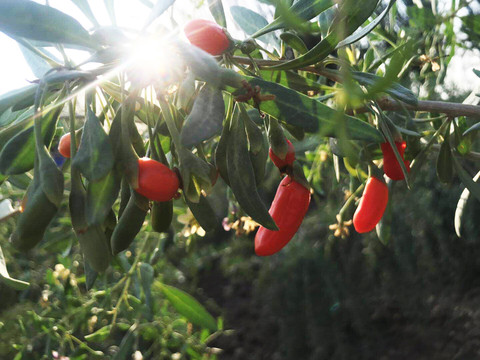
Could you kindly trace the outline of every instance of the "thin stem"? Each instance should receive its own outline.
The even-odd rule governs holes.
[[[158,98],[162,112],[169,132],[172,138],[172,140],[177,150],[177,151],[181,148],[180,135],[174,120],[171,113],[171,110],[166,100],[160,97]]]
[[[365,183],[362,183],[349,197],[343,206],[340,210],[338,214],[339,216],[340,224],[343,220],[343,217],[345,212],[349,209],[351,205],[354,201],[357,196],[362,192],[365,186]]]

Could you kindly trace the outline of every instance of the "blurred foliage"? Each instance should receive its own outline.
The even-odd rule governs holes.
[[[361,237],[345,224],[353,214],[353,207],[342,208],[366,177],[365,157],[378,162],[379,148],[340,139],[336,145],[317,134],[305,136],[284,124],[296,139],[297,157],[314,191],[310,211],[295,239],[280,253],[270,258],[253,257],[253,237],[249,220],[233,201],[232,193],[220,178],[209,196],[218,217],[225,216],[224,228],[205,233],[186,206],[175,202],[175,220],[167,234],[153,233],[147,220],[132,247],[114,259],[111,268],[97,279],[92,289],[86,290],[90,280],[67,213],[65,201],[37,250],[27,254],[17,253],[7,240],[14,228],[15,217],[0,223],[0,244],[4,249],[11,276],[32,284],[26,291],[16,291],[0,283],[0,357],[8,359],[46,359],[67,356],[71,359],[109,358],[114,359],[216,359],[223,348],[223,359],[300,359],[405,358],[428,359],[475,358],[480,350],[478,329],[480,317],[476,309],[480,271],[477,218],[479,203],[472,198],[463,210],[461,239],[454,234],[454,212],[463,187],[456,177],[447,185],[439,183],[434,165],[446,132],[432,136],[447,120],[446,116],[405,111],[388,113],[388,118],[408,140],[407,159],[419,159],[424,144],[418,135],[432,141],[433,146],[408,184],[395,183],[390,194],[392,211],[389,236],[379,238],[374,232]],[[425,1],[398,1],[383,21],[368,36],[357,43],[333,50],[323,66],[332,74],[345,74],[344,84],[299,69],[292,78],[280,76],[291,87],[336,108],[357,107],[383,93],[408,100],[409,88],[422,99],[462,101],[469,95],[443,86],[448,66],[458,49],[478,49],[478,1],[458,1],[449,4]],[[304,33],[306,29],[285,16],[281,19],[292,25],[282,44],[271,33],[258,39],[263,44],[248,55],[256,59],[272,52],[291,61],[319,44],[323,35]],[[476,131],[460,137],[477,119],[457,117],[451,142],[469,175],[475,171],[470,152],[477,150]],[[269,162],[259,193],[269,203],[281,176]],[[19,202],[25,190],[6,181],[0,188],[1,197]],[[238,23],[249,35],[259,31],[265,20],[249,13],[261,26]],[[258,68],[236,64],[248,76],[259,72]],[[355,115],[364,122],[373,122],[371,113]],[[161,13],[168,2],[158,3],[152,14]],[[375,75],[373,84],[359,71]],[[311,24],[322,27],[320,14]],[[385,8],[385,3],[376,10],[377,17]],[[212,154],[215,143],[204,147]],[[393,80],[405,87],[394,89]],[[245,55],[239,47],[234,55]],[[455,21],[461,20],[461,34]],[[186,293],[167,286],[174,285]],[[246,10],[236,7],[238,14]]]

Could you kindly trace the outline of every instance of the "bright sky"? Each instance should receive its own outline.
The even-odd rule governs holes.
[[[0,32],[0,47],[2,55],[0,59],[0,94],[27,85],[28,81],[36,78],[26,62],[16,42]],[[459,89],[471,91],[475,89],[480,89],[480,79],[473,75],[472,68],[480,69],[480,57],[478,53],[468,52],[454,56],[445,81],[449,88],[453,83]],[[139,0],[116,0],[115,5],[118,25],[136,29],[141,28],[150,11],[148,7],[144,6]],[[212,18],[206,4],[197,9],[194,4],[202,1],[177,0],[173,5],[173,17],[180,24],[188,20],[193,16],[203,18]],[[223,0],[226,13],[228,28],[235,38],[244,38],[243,32],[237,27],[230,14],[229,8],[234,5],[246,6],[255,11],[272,16],[271,8],[258,2],[237,0]],[[87,29],[91,29],[92,25],[79,9],[69,0],[50,0],[50,5],[74,17]],[[110,20],[103,1],[95,0],[89,0],[90,5],[98,21],[103,25],[110,25]],[[168,10],[160,19],[169,23],[169,18],[172,10]],[[44,3],[44,1],[37,0],[37,2]]]

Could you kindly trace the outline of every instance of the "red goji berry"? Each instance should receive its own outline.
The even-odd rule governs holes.
[[[63,135],[60,140],[58,146],[58,150],[60,154],[66,158],[70,158],[71,156],[71,135],[72,134],[68,133],[64,135]]]
[[[274,254],[282,249],[292,238],[299,228],[308,209],[311,195],[309,190],[289,176],[286,176],[281,182],[278,188],[274,199],[270,208],[269,212],[280,230],[276,231],[269,230],[261,226],[258,231],[255,237],[255,251],[258,256],[266,256]]]
[[[151,200],[161,202],[168,201],[175,197],[179,188],[179,180],[176,173],[165,165],[147,157],[138,159],[138,186],[135,190],[140,194]]]
[[[295,160],[295,150],[293,144],[288,140],[286,140],[288,144],[288,150],[284,160],[283,158],[283,160],[276,155],[273,151],[271,147],[269,150],[269,154],[270,158],[277,168],[281,170],[282,171],[288,166],[292,166],[292,165]]]
[[[388,198],[388,187],[384,182],[372,176],[368,179],[362,197],[353,217],[353,224],[357,233],[364,233],[373,230],[381,219],[387,206]]]
[[[404,175],[402,171],[401,167],[395,155],[391,146],[388,142],[386,142],[381,144],[381,148],[383,155],[383,166],[384,172],[390,179],[395,180],[400,180],[404,179]],[[396,147],[402,159],[403,159],[406,146],[406,141],[395,142]],[[410,162],[406,160],[403,160],[406,168],[409,173],[410,170]]]
[[[201,19],[194,19],[187,23],[184,28],[184,32],[191,44],[198,47],[212,55],[219,55],[225,52],[231,46],[231,41],[222,27],[212,21]]]

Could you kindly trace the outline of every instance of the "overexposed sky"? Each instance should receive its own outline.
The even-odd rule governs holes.
[[[26,62],[20,49],[15,41],[0,32],[0,47],[2,56],[0,58],[0,94],[27,85],[29,80],[37,79]],[[480,87],[480,79],[471,72],[473,68],[480,69],[480,58],[478,52],[466,51],[457,51],[458,55],[452,60],[445,82],[448,88],[455,87],[464,91],[471,91]],[[115,5],[117,20],[117,24],[124,27],[138,30],[142,27],[151,10],[138,0],[116,0]],[[194,17],[213,19],[207,7],[206,0],[201,8],[196,8],[195,4],[201,1],[177,0],[171,9],[166,12],[152,25],[165,24],[170,27],[171,16],[177,23],[181,24]],[[257,1],[225,0],[223,2],[227,18],[228,29],[235,38],[243,39],[245,36],[235,23],[230,13],[229,8],[234,5],[239,5],[249,8],[266,16],[269,21],[273,15],[272,8]],[[78,8],[70,0],[49,0],[50,5],[72,16],[80,22],[86,29],[90,30],[94,27]],[[110,25],[110,20],[103,1],[95,0],[90,0],[89,3],[98,21],[104,26]],[[86,58],[89,54],[77,52],[75,60],[80,61]],[[36,0],[41,4],[45,1]]]
[[[0,32],[0,47],[2,56],[0,58],[0,95],[11,90],[27,85],[29,80],[36,79],[24,58],[16,42],[4,34]],[[187,0],[177,0],[172,7],[163,14],[152,26],[154,27],[159,24],[166,24],[169,28],[171,15],[177,23],[181,24],[195,17],[214,20],[208,9],[206,0],[199,8],[194,4],[203,3],[197,0],[193,1]],[[137,30],[141,29],[151,10],[139,0],[115,0],[115,11],[118,25],[123,27]],[[235,5],[240,5],[273,17],[272,8],[256,1],[224,0],[223,2],[227,19],[227,25],[231,33],[235,38],[242,39],[246,36],[235,23],[228,8]],[[73,17],[78,21],[88,30],[93,30],[93,25],[70,0],[50,0],[49,5]],[[95,0],[88,0],[98,22],[103,26],[112,25],[103,1]],[[89,54],[79,55],[79,61],[83,60]],[[35,0],[36,2],[44,4],[45,0]]]

